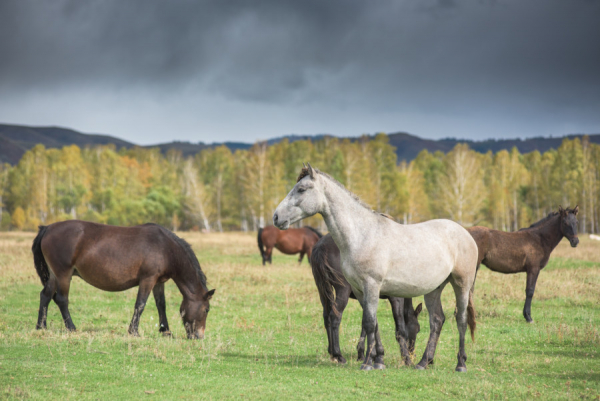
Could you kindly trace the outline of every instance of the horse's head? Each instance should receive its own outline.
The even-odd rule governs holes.
[[[576,216],[578,212],[578,205],[573,209],[567,208],[566,210],[559,206],[560,220],[560,228],[563,235],[565,237],[569,240],[572,247],[576,247],[579,243],[577,227],[578,227],[578,222]]]
[[[422,303],[419,304],[416,309],[413,310],[411,301],[410,308],[405,307],[404,318],[407,331],[408,349],[411,354],[414,353],[417,335],[420,331],[420,325],[418,321],[418,316],[422,310]]]
[[[303,168],[298,178],[297,184],[294,187],[276,209],[272,219],[275,226],[283,230],[287,229],[292,224],[307,217],[313,216],[323,210],[325,202],[325,197],[322,190],[323,178],[319,173],[309,165]]]
[[[215,288],[197,297],[191,298],[186,297],[185,296],[180,308],[180,312],[186,331],[188,339],[203,339],[205,330],[207,316],[210,309],[209,302],[215,292]]]

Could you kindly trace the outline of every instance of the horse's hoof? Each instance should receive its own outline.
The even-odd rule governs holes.
[[[169,331],[163,331],[165,332],[161,332],[163,337],[172,337],[172,333]]]
[[[373,370],[375,368],[372,365],[362,364],[360,368],[360,370],[367,371]]]
[[[333,355],[330,359],[332,362],[337,363],[343,365],[347,363],[346,359],[343,356],[339,355],[341,356],[333,357]]]
[[[463,366],[457,366],[455,370],[457,372],[465,373],[467,372],[467,368]]]
[[[427,368],[422,366],[418,364],[416,366],[415,364],[415,369],[420,370],[424,370]]]
[[[386,366],[382,363],[375,363],[373,367],[374,369],[379,370],[385,370],[386,368]]]

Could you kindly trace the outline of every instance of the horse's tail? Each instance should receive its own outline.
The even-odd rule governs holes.
[[[264,263],[265,253],[263,244],[262,237],[263,228],[259,228],[258,233],[258,245],[261,255],[263,259],[263,265]]]
[[[312,231],[317,235],[319,239],[323,237],[322,233],[321,233],[316,229],[312,227],[308,226],[305,226],[305,228],[307,228]]]
[[[475,333],[476,329],[476,313],[473,300],[473,292],[472,290],[474,286],[474,282],[472,288],[469,292],[468,304],[467,309],[467,321],[469,328],[472,340],[473,341],[475,341],[474,338]]]
[[[343,284],[344,280],[342,274],[334,269],[329,263],[327,256],[326,247],[322,246],[315,246],[312,251],[310,262],[314,278],[319,294],[322,303],[325,309],[334,311],[334,313],[339,314],[335,306],[335,300],[333,283],[338,283]]]
[[[44,235],[48,227],[46,226],[39,226],[39,230],[38,234],[35,238],[32,245],[32,251],[34,260],[34,264],[38,275],[40,278],[43,285],[46,286],[49,279],[50,275],[49,269],[41,248],[41,242]]]

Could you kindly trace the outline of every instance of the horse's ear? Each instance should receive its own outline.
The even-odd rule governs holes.
[[[207,301],[211,299],[215,292],[215,289],[213,289],[209,291],[205,294],[204,299]]]
[[[573,214],[576,215],[577,215],[578,211],[578,205],[576,205],[576,206],[573,210]]]
[[[421,313],[422,309],[422,303],[420,303],[417,307],[414,312],[414,316],[417,318],[419,317],[417,316]]]
[[[561,207],[563,206],[559,205],[559,213],[562,215],[564,215],[564,211],[566,211]]]
[[[313,178],[314,180],[315,174],[314,170],[310,164],[311,163],[307,163],[309,174],[312,180]]]

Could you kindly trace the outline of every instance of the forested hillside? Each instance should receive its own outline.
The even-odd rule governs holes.
[[[43,144],[47,148],[59,148],[70,145],[76,145],[82,148],[89,146],[114,144],[117,150],[123,147],[128,149],[133,147],[150,148],[159,148],[164,155],[171,150],[180,151],[183,157],[193,156],[205,149],[224,145],[233,152],[237,150],[246,150],[252,147],[252,143],[236,142],[221,142],[215,141],[211,143],[179,141],[166,142],[148,146],[139,146],[112,136],[86,134],[65,128],[55,127],[36,127],[0,124],[0,163],[16,164],[24,154],[28,150],[39,144]],[[547,138],[543,137],[523,139],[508,139],[476,141],[453,138],[449,138],[437,140],[425,139],[406,133],[391,133],[389,137],[389,143],[395,147],[398,161],[413,161],[422,150],[449,152],[459,143],[466,143],[472,149],[481,153],[491,151],[495,153],[501,150],[509,150],[515,147],[522,153],[527,153],[536,150],[544,152],[550,149],[557,149],[565,138],[571,139],[580,138],[584,135],[570,135],[566,137]],[[285,140],[292,142],[303,140],[317,141],[334,136],[320,134],[311,136],[305,135],[290,135],[273,138],[267,141],[267,145],[273,145]],[[600,143],[600,134],[588,135],[590,143]],[[360,138],[355,137],[347,138],[352,141],[359,141],[375,137],[370,135],[365,135]]]
[[[413,161],[398,163],[395,149],[386,135],[380,134],[373,139],[343,140],[327,137],[317,141],[303,140],[292,142],[284,140],[276,144],[257,143],[249,149],[232,151],[225,146],[204,149],[193,157],[183,157],[181,152],[170,150],[164,156],[159,149],[125,148],[118,150],[112,145],[81,148],[74,145],[56,149],[38,145],[27,151],[15,167],[5,163],[0,169],[1,229],[36,230],[38,225],[74,218],[120,225],[130,225],[154,222],[179,230],[254,230],[270,222],[273,210],[293,186],[303,162],[308,162],[333,176],[377,210],[394,216],[399,222],[412,223],[435,218],[450,218],[466,226],[478,224],[505,230],[515,230],[541,218],[559,206],[580,206],[580,232],[598,232],[600,146],[589,142],[588,138],[564,140],[557,150],[522,154],[517,150],[479,153],[460,143],[448,153],[421,151]],[[312,217],[305,224],[321,225],[321,217]]]

